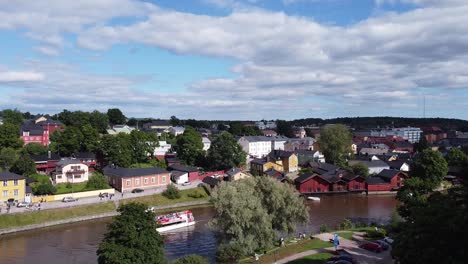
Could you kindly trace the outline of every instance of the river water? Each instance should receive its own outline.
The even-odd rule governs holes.
[[[33,263],[39,264],[44,263],[92,264],[96,262],[96,249],[106,230],[106,226],[112,219],[104,219],[40,229],[0,237],[0,264]],[[336,196],[324,196],[320,202],[308,201],[307,205],[310,213],[310,222],[306,225],[298,227],[298,232],[316,232],[322,223],[332,227],[340,223],[345,217],[361,217],[384,221],[388,220],[397,203],[394,196],[380,196],[338,195]],[[212,218],[214,213],[212,207],[205,207],[192,209],[197,222],[195,226],[187,230],[164,235],[166,257],[169,261],[188,254],[197,254],[205,256],[213,261],[216,252],[217,242],[214,232],[207,227],[208,221]]]

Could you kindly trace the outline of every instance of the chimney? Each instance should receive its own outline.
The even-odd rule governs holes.
[[[48,158],[51,159],[51,151],[49,149],[48,154]]]

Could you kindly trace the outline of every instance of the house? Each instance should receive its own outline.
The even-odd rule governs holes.
[[[62,125],[59,121],[53,120],[49,118],[41,116],[35,119],[25,120],[20,128],[20,137],[25,145],[31,143],[38,143],[44,146],[48,146],[50,143],[50,135],[56,130],[62,130]]]
[[[181,165],[181,161],[176,157],[172,155],[168,157],[168,156],[165,157],[166,163],[167,166],[169,167],[173,165]]]
[[[169,172],[163,169],[157,167],[145,168],[123,168],[116,166],[108,166],[103,169],[103,173],[107,178],[110,185],[116,189],[121,192],[125,192],[130,191],[136,188],[145,189],[165,186],[170,183],[170,176]]]
[[[260,130],[271,129],[276,129],[276,122],[274,121],[257,121],[259,122],[255,122],[255,126],[257,126]]]
[[[301,139],[306,137],[306,132],[304,128],[300,127],[301,128],[294,128],[293,131],[294,137],[298,138],[302,138]]]
[[[421,136],[423,132],[420,128],[412,127],[400,127],[402,128],[381,129],[371,130],[371,136],[374,137],[378,137],[395,136],[404,138],[404,139],[409,141],[410,143],[414,143],[419,142]]]
[[[284,150],[284,145],[288,139],[287,137],[281,136],[268,137],[264,136],[244,136],[238,139],[238,143],[241,145],[243,150],[250,156],[256,158],[260,158],[264,157],[270,153],[272,149],[280,150]]]
[[[91,174],[95,169],[97,164],[96,156],[97,155],[91,152],[78,152],[73,154],[72,153],[72,158],[75,159],[79,160],[82,163],[88,166],[88,169]]]
[[[144,124],[143,127],[144,130],[155,130],[160,129],[160,130],[165,132],[169,132],[169,129],[172,127],[169,121],[167,120],[152,120],[151,122],[147,123]]]
[[[264,130],[261,131],[264,136],[269,137],[274,137],[278,135],[276,131],[268,129]]]
[[[288,139],[290,138],[283,136],[273,136],[275,137],[271,137],[272,150],[284,150],[284,146]]]
[[[367,166],[369,170],[369,174],[377,174],[386,169],[390,169],[389,165],[385,162],[380,160],[350,160],[348,163],[349,166],[354,166],[354,165],[359,163],[363,164]]]
[[[178,127],[170,127],[169,129],[169,133],[170,133],[175,136],[176,136],[180,135],[184,133],[185,129],[186,128],[182,127],[176,126]]]
[[[14,199],[16,201],[21,202],[25,200],[26,178],[20,175],[7,171],[0,172],[0,202],[6,202],[10,199]]]
[[[228,181],[235,181],[246,178],[250,177],[250,175],[237,168],[231,168],[230,170],[226,171],[226,173],[227,177],[226,177]]]
[[[377,175],[372,177],[368,177],[366,181],[366,188],[368,192],[385,191],[393,191],[399,189],[403,184],[403,180],[408,176],[401,171],[395,170],[386,169],[382,171]]]
[[[171,144],[167,143],[167,141],[159,141],[158,147],[155,147],[155,149],[153,153],[154,157],[159,158],[157,159],[162,159],[166,157],[166,155],[170,152],[171,148]]]
[[[131,132],[132,131],[136,129],[127,125],[115,125],[111,128],[106,130],[108,134],[112,135],[116,135],[120,133],[130,134]]]
[[[311,151],[314,150],[314,144],[316,141],[314,138],[310,137],[306,137],[302,138],[297,138],[289,139],[285,142],[284,146],[284,150],[288,151],[307,150]]]
[[[266,170],[264,173],[265,176],[271,177],[279,180],[283,180],[284,178],[284,174],[282,172],[278,171],[273,168]]]
[[[393,160],[395,161],[390,161],[386,162],[389,166],[390,170],[391,169],[402,171],[405,172],[409,172],[410,168],[409,162],[407,162],[404,160]]]
[[[188,174],[187,172],[177,171],[171,171],[170,175],[171,179],[171,181],[177,184],[182,184],[190,181],[188,179]]]
[[[45,174],[49,174],[51,172],[56,169],[57,164],[60,160],[60,156],[58,154],[52,153],[49,150],[47,154],[35,155],[30,155],[31,159],[35,162],[36,166],[37,173]]]
[[[407,141],[399,141],[395,142],[389,142],[388,144],[393,151],[398,152],[407,152],[412,153],[413,151],[413,144]]]
[[[297,155],[298,159],[298,162],[299,166],[308,166],[309,162],[314,161],[319,161],[325,163],[325,158],[323,154],[319,151],[315,150],[316,151],[302,150],[297,150],[293,152]]]
[[[312,172],[313,173],[307,173],[295,179],[294,182],[295,185],[297,190],[301,193],[318,193],[329,192],[331,183],[327,180],[322,178],[321,176],[317,174]]]
[[[202,137],[203,149],[203,150],[208,151],[211,145],[211,141],[210,139],[206,137]]]
[[[364,147],[360,149],[359,152],[360,155],[381,155],[387,153],[388,153],[388,147],[386,148],[376,148],[368,147]]]
[[[218,179],[214,177],[211,176],[203,178],[202,182],[206,185],[210,187],[212,189],[218,186],[221,181]]]
[[[347,188],[349,192],[362,192],[366,190],[366,178],[363,177],[363,176],[352,174],[354,173],[347,173],[341,178],[347,182]]]
[[[52,172],[51,176],[53,181],[55,184],[64,183],[80,183],[88,181],[89,175],[89,169],[87,165],[82,163],[79,159],[66,158],[59,161],[56,166],[56,170]]]
[[[177,171],[184,172],[188,173],[188,181],[191,182],[192,182],[199,179],[199,172],[197,168],[183,165],[172,165],[168,167],[168,170],[172,172],[173,171]]]
[[[298,159],[297,155],[293,152],[290,152],[282,150],[273,150],[268,154],[267,159],[267,161],[276,164],[280,167],[279,171],[286,173],[294,172],[298,171]]]

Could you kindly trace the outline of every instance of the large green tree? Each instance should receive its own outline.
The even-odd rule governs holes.
[[[13,125],[20,126],[23,122],[23,116],[21,112],[19,110],[15,109],[14,110],[10,109],[7,109],[2,111],[3,122],[6,123],[15,124]]]
[[[327,126],[321,131],[319,140],[318,141],[321,151],[324,155],[327,162],[337,165],[342,165],[346,164],[346,160],[347,156],[351,153],[351,143],[352,137],[349,131],[346,126],[339,124]]]
[[[210,222],[210,226],[220,231],[223,241],[232,245],[238,245],[242,250],[244,254],[251,254],[256,250],[266,248],[274,242],[279,232],[285,232],[292,233],[297,223],[303,223],[308,221],[308,213],[303,200],[299,195],[290,185],[282,184],[275,180],[267,177],[253,177],[230,183],[222,182],[219,187],[212,192],[211,200],[216,211],[214,219]]]
[[[177,136],[176,141],[176,149],[178,158],[184,161],[188,165],[194,166],[199,164],[204,155],[203,147],[202,138],[201,134],[191,127],[186,127],[184,133],[181,135]]]
[[[38,155],[47,153],[48,149],[48,148],[41,144],[36,142],[31,142],[33,143],[29,143],[24,146],[21,152],[25,154],[34,155]]]
[[[126,120],[126,118],[125,116],[120,109],[116,108],[111,108],[113,109],[108,109],[107,114],[110,123],[114,125],[121,124],[125,124]]]
[[[105,133],[107,128],[109,125],[109,118],[107,114],[106,113],[102,113],[96,110],[90,113],[90,121],[89,119],[91,126],[92,126],[100,133]]]
[[[105,176],[101,173],[94,171],[93,174],[86,183],[86,188],[89,189],[96,189],[94,190],[104,189],[109,187],[108,182]]]
[[[141,131],[133,130],[130,134],[130,142],[132,147],[133,153],[133,163],[137,163],[146,162],[148,159],[148,157],[152,157],[155,149],[159,144],[159,142],[156,133],[146,133]]]
[[[242,148],[231,134],[227,132],[223,132],[215,138],[212,142],[207,154],[207,158],[208,162],[213,169],[220,169],[225,170],[234,167],[238,167],[245,164],[246,160],[246,153],[242,149]]]
[[[446,158],[448,165],[453,166],[463,166],[467,160],[468,159],[466,154],[459,149],[454,147],[448,151]]]
[[[284,120],[276,120],[277,130],[277,132],[280,136],[281,135],[288,137],[293,138],[294,136],[293,126],[292,123]]]
[[[137,263],[154,264],[165,263],[164,255],[163,242],[162,236],[156,230],[156,224],[154,220],[155,214],[147,210],[147,206],[139,203],[128,203],[130,204],[121,205],[118,210],[120,214],[116,216],[108,227],[107,232],[97,251],[98,259],[98,264],[132,264]]]
[[[366,178],[369,174],[369,169],[365,164],[361,163],[357,163],[351,167],[352,171],[355,175],[359,175]]]
[[[0,151],[0,168],[7,169],[8,169],[12,166],[14,162],[17,158],[17,154],[15,150],[12,148],[2,148]]]
[[[69,156],[73,153],[80,151],[83,143],[83,135],[78,128],[71,126],[67,126],[62,132],[57,130],[52,133],[50,138],[52,142],[50,146],[53,151],[58,153],[62,156]]]
[[[19,128],[17,125],[9,123],[5,123],[1,125],[0,126],[0,148],[6,148],[10,147],[16,149],[17,149],[23,146],[23,141],[20,139],[19,134]]]
[[[133,159],[133,153],[131,144],[130,135],[128,134],[120,133],[114,136],[112,135],[104,135],[102,139],[101,150],[103,155],[109,163],[117,165],[121,167],[128,167],[132,164],[135,163]]]
[[[34,161],[27,155],[23,155],[17,159],[12,165],[10,169],[10,171],[20,175],[28,176],[33,174],[36,173],[36,166]]]
[[[100,139],[99,135],[98,130],[89,124],[85,125],[81,127],[82,140],[80,143],[80,149],[86,151],[92,152],[96,152],[100,147]]]
[[[445,175],[447,175],[448,169],[447,163],[440,152],[429,149],[426,149],[419,153],[416,157],[412,165],[411,170],[411,177],[416,177],[422,179],[429,189],[433,189],[439,186]]]

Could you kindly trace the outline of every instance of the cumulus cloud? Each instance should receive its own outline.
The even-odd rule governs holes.
[[[37,81],[43,80],[44,79],[44,75],[43,74],[39,72],[29,71],[0,71],[0,83],[22,82]]]

